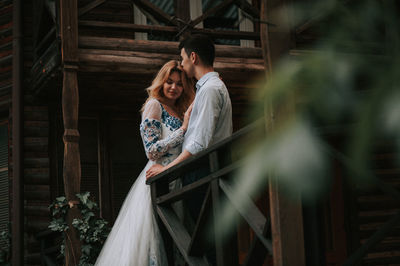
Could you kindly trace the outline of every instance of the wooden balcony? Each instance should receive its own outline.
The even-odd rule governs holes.
[[[127,22],[123,15],[107,13],[117,3],[105,1],[86,1],[79,4],[77,12],[78,24],[77,32],[78,38],[78,55],[76,61],[78,73],[128,73],[134,75],[148,74],[152,75],[158,71],[162,64],[171,59],[179,59],[178,41],[181,36],[188,33],[204,33],[216,38],[239,40],[260,40],[260,34],[256,31],[225,30],[195,27],[200,23],[228,7],[235,5],[255,19],[259,19],[260,14],[258,9],[245,1],[234,0],[227,0],[206,11],[200,16],[191,20],[181,18],[182,14],[170,15],[153,4],[149,0],[131,1],[151,19],[153,25],[144,25]],[[37,24],[34,30],[34,59],[30,81],[33,94],[40,94],[44,91],[54,90],[55,85],[61,83],[63,63],[62,56],[59,2],[52,4],[48,1],[41,1],[37,8]],[[263,54],[261,47],[244,47],[229,45],[217,45],[215,65],[216,71],[230,75],[262,74],[265,69]],[[152,40],[140,40],[135,38],[135,33],[160,34],[167,36],[168,41]],[[40,21],[53,21],[53,25],[45,26]],[[188,12],[187,8],[180,11]],[[96,13],[99,8],[102,12]]]

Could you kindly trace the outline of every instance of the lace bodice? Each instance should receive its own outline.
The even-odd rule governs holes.
[[[151,99],[146,104],[142,116],[142,121],[140,125],[140,131],[147,157],[151,160],[163,165],[167,165],[179,155],[181,151],[181,144],[183,143],[184,135],[184,131],[180,128],[182,124],[181,120],[169,114],[163,107],[159,101],[155,99]]]

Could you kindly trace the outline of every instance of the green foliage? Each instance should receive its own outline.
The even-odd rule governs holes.
[[[73,220],[72,225],[76,228],[82,243],[82,253],[79,264],[81,266],[89,266],[94,265],[97,257],[100,252],[105,240],[107,237],[110,230],[107,225],[108,223],[103,219],[96,217],[95,212],[98,211],[98,207],[96,203],[90,199],[90,191],[76,195],[79,201],[78,207],[81,213],[81,218]],[[51,211],[53,218],[49,226],[51,230],[63,233],[69,229],[66,220],[66,215],[70,207],[66,198],[64,197],[58,197],[49,207]],[[65,253],[65,239],[63,239],[63,243],[60,251],[62,257]]]
[[[313,198],[325,195],[330,183],[330,171],[329,162],[334,155],[351,170],[351,181],[358,185],[373,184],[376,180],[371,172],[370,160],[376,139],[390,137],[396,140],[400,129],[400,38],[399,1],[347,1],[329,0],[327,1],[303,1],[287,11],[293,15],[293,30],[311,18],[315,19],[314,32],[318,28],[318,39],[307,47],[306,51],[295,57],[283,58],[276,64],[273,72],[266,84],[260,89],[257,97],[261,100],[258,110],[263,109],[273,112],[275,117],[274,126],[269,132],[266,138],[256,145],[247,167],[242,173],[247,182],[255,179],[253,190],[256,190],[258,180],[274,173],[289,194],[300,193],[305,197]],[[345,137],[346,146],[339,151],[330,141],[327,132],[336,128],[341,135],[340,130],[347,130]],[[291,112],[280,111],[286,106],[295,106]]]
[[[275,63],[271,74],[256,95],[257,104],[251,117],[259,117],[259,113],[265,113],[272,121],[265,139],[253,139],[253,149],[247,159],[245,166],[239,173],[236,188],[237,195],[243,193],[253,195],[266,186],[260,186],[269,177],[275,177],[289,198],[293,195],[301,195],[304,203],[316,201],[327,196],[331,181],[331,162],[338,161],[348,169],[348,182],[360,187],[373,186],[378,180],[373,174],[371,160],[376,139],[390,138],[400,151],[400,31],[399,2],[391,0],[385,1],[365,0],[345,1],[337,0],[315,1],[299,1],[287,10],[292,22],[292,31],[309,22],[314,24],[311,30],[316,39],[295,51],[297,55],[282,57],[280,61]],[[228,210],[221,220],[221,228],[226,227],[232,217]],[[336,142],[332,142],[332,136],[336,138]],[[400,166],[400,158],[396,163]]]
[[[7,244],[4,246],[0,247],[0,266],[7,266],[11,265],[10,261],[11,255],[11,235],[10,233],[6,231],[2,231],[0,234],[0,239],[2,240]]]

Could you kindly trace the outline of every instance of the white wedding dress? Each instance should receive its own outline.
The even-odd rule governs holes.
[[[97,260],[95,265],[100,266],[161,266],[168,265],[162,239],[154,215],[151,200],[150,187],[144,183],[146,180],[145,175],[146,171],[155,163],[166,165],[176,158],[181,153],[181,146],[184,136],[184,131],[180,129],[182,121],[177,118],[170,115],[156,99],[150,99],[146,104],[142,116],[142,121],[140,127],[140,131],[147,156],[150,160],[140,174],[130,190],[123,204],[119,214]],[[169,184],[171,189],[179,184]]]

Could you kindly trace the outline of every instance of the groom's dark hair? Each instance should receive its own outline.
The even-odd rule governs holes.
[[[183,47],[188,57],[193,52],[195,52],[200,58],[202,63],[207,66],[213,66],[213,64],[215,56],[215,47],[213,42],[209,36],[202,34],[195,34],[186,38],[180,42],[179,47],[180,51]]]

